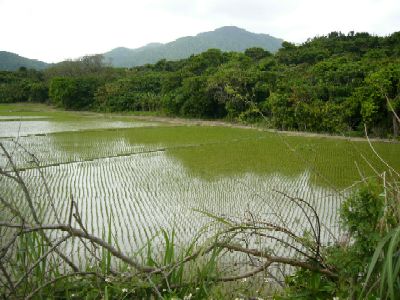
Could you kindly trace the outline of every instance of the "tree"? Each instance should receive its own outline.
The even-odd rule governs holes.
[[[253,47],[245,50],[245,52],[244,52],[246,56],[250,57],[255,60],[258,60],[268,57],[273,55],[268,51],[258,47]]]
[[[370,74],[365,80],[365,84],[359,92],[362,98],[362,114],[364,122],[368,124],[386,120],[388,113],[392,120],[391,125],[394,138],[399,135],[398,120],[400,109],[400,61],[396,61],[396,62],[388,64],[377,71]]]
[[[116,81],[105,84],[98,89],[95,94],[96,107],[102,110],[111,111],[144,111],[160,109],[161,105],[160,95],[161,89],[161,82],[163,75],[161,72],[141,71],[128,78],[120,79]]]
[[[45,72],[48,78],[59,77],[73,77],[86,76],[91,74],[95,74],[100,75],[100,73],[107,71],[107,66],[104,60],[104,56],[100,54],[95,54],[97,55],[84,56],[76,60],[67,60],[59,63],[49,68]]]
[[[99,86],[99,82],[97,78],[91,77],[83,77],[73,78],[67,77],[63,78],[61,77],[57,77],[50,80],[49,95],[53,103],[54,103],[67,109],[77,109],[77,110],[90,108],[94,101],[94,96],[95,92]]]

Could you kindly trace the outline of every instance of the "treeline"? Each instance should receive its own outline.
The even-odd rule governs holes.
[[[284,41],[281,49],[274,55],[260,48],[250,48],[243,53],[222,51],[214,49],[177,61],[161,60],[155,64],[127,69],[112,68],[106,65],[100,55],[87,57],[74,61],[63,62],[43,71],[21,69],[16,72],[0,72],[0,102],[31,101],[47,101],[66,109],[108,111],[158,111],[168,115],[201,118],[223,118],[248,122],[267,122],[269,126],[280,129],[340,133],[363,130],[366,123],[373,134],[381,136],[398,136],[395,113],[400,113],[400,31],[384,38],[365,33],[348,33],[333,32],[328,35],[314,38],[298,46]]]

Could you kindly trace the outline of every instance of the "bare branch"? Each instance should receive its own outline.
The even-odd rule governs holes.
[[[390,100],[386,94],[385,93],[385,97],[387,101],[389,107],[394,115],[396,119],[399,123],[400,125],[400,119],[398,115],[396,113],[390,101]]]
[[[19,171],[14,162],[12,158],[2,143],[0,143],[0,147],[10,164],[15,174],[15,180],[21,188],[24,194],[34,220],[37,225],[40,225],[41,223],[39,219],[35,208],[33,204],[33,201],[26,185],[24,181],[20,175]],[[79,269],[69,258],[56,248],[55,251],[76,273]],[[51,248],[52,245],[50,239],[42,232],[39,232],[42,236],[48,243]]]
[[[300,198],[295,198],[288,195],[286,193],[275,190],[275,192],[279,193],[283,195],[292,201],[300,208],[310,224],[316,240],[316,248],[317,246],[316,253],[316,257],[320,258],[320,249],[321,233],[321,229],[320,222],[318,214],[314,208],[306,201]],[[307,213],[304,209],[298,202],[300,202],[304,204],[309,208],[311,209],[316,219],[317,225],[315,230],[314,225]]]
[[[37,266],[37,265],[45,259],[46,259],[48,255],[54,251],[58,246],[67,240],[71,237],[71,235],[67,235],[54,244],[53,246],[40,257],[37,260],[24,274],[18,281],[15,285],[15,288],[19,288],[18,287]]]
[[[35,155],[29,151],[18,141],[13,142],[17,145],[27,153],[32,159],[36,166],[45,188],[47,196],[49,197],[51,207],[53,211],[55,217],[58,223],[61,223],[57,212],[55,208],[54,199],[52,195],[49,187],[47,181],[44,176],[42,168],[40,168],[40,164],[39,161]]]
[[[141,272],[147,273],[150,272],[154,272],[156,269],[152,267],[143,266],[109,244],[101,239],[93,235],[89,234],[84,231],[80,229],[74,228],[66,224],[45,224],[37,226],[27,226],[23,224],[19,224],[3,222],[0,222],[0,227],[19,228],[23,228],[25,232],[39,232],[45,230],[58,230],[67,232],[74,236],[83,238],[91,241],[101,246],[109,251],[116,257],[120,259]]]
[[[0,253],[0,261],[5,257],[8,251],[14,244],[16,240],[22,233],[23,229],[21,227],[21,229],[13,234],[13,236],[8,243],[1,248]]]
[[[0,202],[2,202],[4,206],[8,208],[13,214],[19,218],[20,218],[21,222],[24,223],[26,222],[25,219],[19,211],[15,208],[14,208],[12,204],[7,201],[2,197],[0,195]]]
[[[373,146],[368,136],[367,127],[365,123],[364,125],[365,135],[367,139],[369,145],[371,149],[381,162],[389,169],[399,177],[400,177],[400,174],[392,167],[378,154],[376,150]]]
[[[5,279],[6,278],[8,285],[9,290],[10,288],[11,294],[15,294],[16,292],[15,287],[11,278],[3,264],[1,260],[0,261],[0,269],[4,275]]]
[[[300,267],[304,269],[307,269],[311,271],[315,271],[333,278],[337,278],[339,276],[332,271],[326,268],[321,268],[316,265],[311,263],[290,258],[278,256],[273,256],[264,251],[265,252],[255,249],[249,249],[245,248],[235,245],[229,244],[217,243],[216,245],[220,247],[229,249],[235,251],[250,254],[259,257],[265,258],[272,263],[280,263],[290,265],[296,267]]]
[[[253,270],[246,273],[240,274],[235,276],[218,278],[217,277],[216,282],[223,282],[236,281],[242,279],[248,278],[253,276],[257,274],[266,270],[273,262],[269,261],[267,262],[261,266]]]

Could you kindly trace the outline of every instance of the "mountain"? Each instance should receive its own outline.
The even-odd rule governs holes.
[[[177,60],[188,57],[193,54],[197,54],[205,51],[211,48],[221,49],[223,51],[243,51],[248,48],[255,47],[260,47],[272,52],[276,52],[281,46],[283,40],[266,34],[256,34],[234,26],[224,26],[213,31],[200,33],[195,36],[191,36],[179,38],[175,41],[164,44],[160,43],[151,43],[140,48],[132,49],[122,47],[116,48],[108,52],[104,53],[104,57],[115,67],[130,67],[143,65],[149,63],[155,63],[161,59],[173,60]],[[31,68],[41,70],[52,65],[38,60],[26,58],[14,53],[4,51],[0,51],[0,70],[14,71],[22,67]]]
[[[0,70],[11,71],[13,71],[17,70],[21,67],[25,67],[29,69],[37,69],[39,70],[47,68],[50,65],[46,63],[35,59],[31,59],[19,56],[18,54],[13,53],[4,51],[0,51]]]
[[[176,60],[188,57],[193,54],[197,54],[212,48],[220,49],[223,51],[243,51],[248,48],[253,47],[260,47],[272,52],[276,52],[281,46],[283,40],[278,38],[273,37],[267,34],[260,34],[252,33],[240,28],[233,26],[224,26],[213,31],[200,33],[194,36],[183,37],[171,42],[165,44],[157,43],[152,43],[140,48],[132,49],[120,47],[112,50],[104,54],[105,58],[111,61],[112,66],[121,67],[129,67],[143,65],[149,63],[154,63],[164,58],[168,60]]]

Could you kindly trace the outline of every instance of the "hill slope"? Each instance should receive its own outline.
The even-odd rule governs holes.
[[[225,51],[243,51],[248,48],[253,47],[260,47],[275,53],[281,46],[283,40],[271,36],[266,34],[255,34],[234,26],[225,26],[217,29],[213,31],[201,33],[195,36],[183,37],[171,42],[165,44],[155,43],[149,44],[143,47],[131,49],[120,47],[112,50],[104,54],[105,58],[111,60],[112,65],[118,67],[129,67],[143,65],[149,63],[154,63],[161,59],[176,60],[188,57],[193,54],[197,54],[212,48],[216,48]]]
[[[0,51],[0,70],[10,71],[14,71],[19,69],[21,67],[25,67],[29,69],[31,68],[34,69],[44,69],[46,68],[50,65],[46,63],[35,59],[31,59],[19,56],[18,54],[13,53],[4,51]]]

